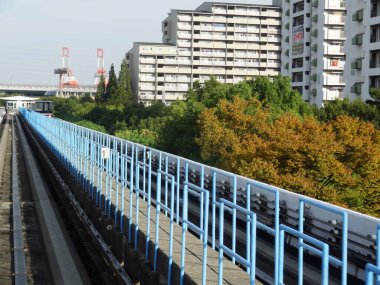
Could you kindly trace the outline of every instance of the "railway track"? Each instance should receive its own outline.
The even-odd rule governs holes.
[[[56,203],[54,195],[50,193],[55,187],[47,176],[42,170],[39,163],[19,121],[17,116],[5,115],[0,126],[0,285],[43,284],[105,284],[104,279],[93,273],[89,267],[94,263],[80,248],[90,249],[93,245],[89,242],[83,247],[83,237],[78,234],[75,227],[79,225],[72,223],[62,209],[62,205]],[[108,270],[101,268],[106,266],[103,260],[97,268],[101,274]],[[107,280],[114,284],[108,273]],[[72,224],[71,228],[67,229],[68,224]],[[95,250],[92,255],[98,256]]]
[[[33,199],[28,181],[26,175],[17,175],[20,173],[25,173],[23,156],[14,126],[14,120],[12,116],[5,116],[1,128],[0,151],[1,176],[0,193],[0,278],[0,284],[52,284],[53,282],[48,264],[44,246],[41,242],[42,237],[39,228],[38,220],[36,214],[36,205]]]

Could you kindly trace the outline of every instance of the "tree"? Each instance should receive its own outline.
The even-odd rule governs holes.
[[[376,88],[372,87],[373,88],[370,88],[369,92],[371,97],[376,101],[380,101],[380,88]]]
[[[303,116],[312,114],[312,107],[302,99],[302,96],[296,91],[292,89],[290,78],[282,76],[278,76],[272,79],[263,76],[259,76],[247,82],[251,85],[252,95],[257,97],[263,104],[264,106],[268,106],[271,110],[272,116],[275,118],[286,112],[290,112],[296,115]]]
[[[106,100],[106,87],[105,78],[102,74],[100,77],[99,83],[97,87],[97,91],[95,97],[96,104],[97,103],[104,103]]]
[[[129,129],[125,129],[123,130],[119,130],[114,134],[118,137],[124,139],[150,147],[156,147],[157,135],[155,132],[145,129],[139,130],[135,129],[131,130]]]
[[[200,102],[207,107],[213,107],[217,104],[219,100],[228,98],[227,97],[230,86],[229,85],[218,82],[215,76],[211,76],[209,80],[206,81],[202,87],[199,82],[195,82],[193,88],[189,91],[187,96],[190,101],[196,102]]]
[[[376,216],[380,216],[380,206],[378,202],[380,198],[380,132],[370,123],[347,116],[339,116],[333,121],[326,123],[318,122],[314,117],[308,116],[303,118],[291,113],[284,113],[273,121],[270,109],[263,107],[261,102],[254,98],[246,100],[237,97],[231,102],[222,99],[215,108],[204,109],[199,118],[200,131],[196,141],[200,145],[202,160],[232,172],[278,186],[292,191]]]
[[[124,58],[121,64],[121,68],[119,73],[118,82],[118,88],[117,103],[122,105],[131,104],[133,99],[132,96],[132,91],[131,80],[126,57]]]
[[[327,122],[334,120],[339,116],[345,115],[358,118],[364,121],[371,122],[380,130],[380,105],[372,104],[367,103],[360,100],[355,100],[351,102],[347,99],[330,102],[326,102],[324,107],[320,109],[315,109],[315,115],[320,121]]]
[[[74,123],[80,126],[94,130],[99,132],[106,133],[107,133],[106,128],[105,130],[104,126],[96,124],[90,121],[86,120],[82,120]]]
[[[105,102],[113,102],[117,100],[118,92],[118,82],[117,77],[115,73],[114,66],[112,63],[110,68],[109,75],[109,79],[108,83],[106,87],[105,98]]]
[[[336,140],[340,145],[342,149],[336,159],[343,164],[345,168],[345,175],[336,176],[336,188],[345,204],[351,208],[360,211],[380,217],[380,132],[376,129],[372,123],[362,121],[358,118],[354,118],[347,116],[340,116],[330,123],[336,135]]]

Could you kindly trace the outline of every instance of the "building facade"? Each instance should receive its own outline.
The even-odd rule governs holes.
[[[350,35],[347,39],[346,44],[347,64],[345,72],[346,85],[345,90],[345,94],[351,99],[355,99],[359,98],[364,101],[370,99],[370,88],[380,88],[380,0],[371,0],[367,1],[357,0],[350,0],[347,4],[347,22],[346,20],[347,31],[350,31]]]
[[[341,0],[286,0],[282,2],[283,11],[282,16],[283,25],[282,32],[283,36],[282,41],[282,63],[281,70],[282,74],[291,78],[293,88],[298,90],[303,96],[304,100],[321,107],[323,102],[343,98],[343,94],[345,84],[344,77],[344,71],[346,59],[344,48],[346,37],[345,27],[346,15],[345,2]]]
[[[370,99],[370,88],[380,88],[380,0],[274,0],[272,5],[236,4],[206,2],[194,10],[171,10],[168,16],[162,23],[162,43],[135,43],[133,48],[127,53],[132,76],[132,85],[139,101],[146,102],[160,100],[169,103],[177,99],[183,99],[186,93],[196,80],[202,83],[213,75],[222,83],[236,83],[258,75],[269,76],[283,75],[291,78],[293,88],[299,91],[305,100],[318,106],[323,106],[324,102],[345,98],[366,100]]]
[[[281,27],[281,8],[277,6],[265,5],[233,4],[205,2],[195,10],[171,10],[167,18],[162,22],[163,44],[149,43],[134,43],[134,46],[127,54],[134,92],[139,101],[147,103],[153,100],[160,100],[168,104],[177,99],[183,99],[186,93],[196,80],[202,83],[213,75],[222,83],[237,83],[245,79],[260,75],[267,76],[276,76],[280,73]]]

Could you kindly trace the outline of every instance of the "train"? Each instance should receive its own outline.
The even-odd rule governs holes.
[[[36,101],[31,104],[31,109],[36,112],[43,114],[46,116],[51,117],[53,117],[54,105],[53,101]]]

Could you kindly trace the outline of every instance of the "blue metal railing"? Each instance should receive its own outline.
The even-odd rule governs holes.
[[[220,203],[219,224],[219,273],[218,284],[223,284],[223,265],[224,253],[232,258],[233,257],[239,262],[246,267],[248,272],[250,275],[250,284],[252,285],[255,283],[256,255],[256,215],[251,211],[237,205],[236,204],[222,198],[219,202]],[[224,245],[224,214],[225,210],[235,213],[238,211],[246,216],[247,224],[246,239],[247,257],[245,258],[236,253],[234,249],[231,249]]]
[[[280,248],[279,261],[280,259],[279,268],[279,284],[284,285],[283,279],[284,265],[284,250],[285,232],[286,232],[299,238],[300,244],[298,248],[300,253],[303,251],[303,247],[302,242],[304,240],[316,246],[321,248],[320,254],[322,258],[322,268],[321,285],[328,285],[329,257],[329,247],[327,244],[320,241],[301,232],[289,227],[284,225],[280,225]],[[299,261],[299,268],[303,266],[303,259]],[[302,270],[299,274],[299,280],[303,278],[302,274],[301,276]],[[313,248],[310,245],[309,248]],[[300,280],[299,283],[300,285]]]
[[[303,234],[304,230],[304,207],[306,203],[313,206],[321,209],[327,211],[340,215],[342,219],[342,228],[341,232],[342,248],[342,256],[340,261],[334,257],[329,257],[332,263],[336,265],[341,267],[341,285],[347,285],[347,254],[348,232],[348,221],[347,212],[338,208],[333,207],[318,203],[310,199],[304,198],[300,198],[299,203],[299,233]],[[302,237],[299,237],[299,255],[298,278],[298,284],[303,284],[303,248],[307,249],[316,254],[320,254],[320,252],[314,248],[303,243]]]
[[[273,258],[273,284],[283,284],[284,270],[284,234],[297,238],[295,246],[299,250],[298,271],[298,280],[301,285],[303,281],[303,253],[305,249],[313,254],[322,257],[322,285],[327,283],[329,263],[341,269],[341,284],[347,285],[347,265],[348,219],[347,210],[298,195],[299,207],[297,229],[281,224],[280,201],[282,189],[214,168],[128,141],[94,131],[57,119],[53,119],[22,108],[20,112],[69,172],[110,219],[119,230],[126,233],[129,241],[134,242],[135,249],[139,247],[139,230],[141,219],[145,219],[145,257],[153,261],[153,269],[157,269],[159,265],[157,260],[160,236],[160,218],[162,214],[168,217],[169,249],[168,264],[166,274],[170,285],[172,277],[174,222],[182,227],[180,270],[180,281],[183,285],[186,266],[185,254],[186,246],[186,234],[189,229],[202,241],[202,284],[206,284],[208,245],[219,253],[218,281],[221,285],[223,278],[223,255],[228,256],[233,263],[237,262],[245,268],[252,284],[255,282],[256,230],[260,229],[273,236],[274,243]],[[341,241],[341,257],[330,255],[328,244],[304,233],[305,215],[303,210],[311,207],[325,211],[338,217],[330,222],[337,228],[337,241]],[[259,221],[252,204],[252,197],[274,197],[267,208],[272,218],[270,225]],[[370,285],[374,275],[379,276],[380,260],[380,226],[377,226],[377,265],[369,264],[364,273]],[[151,237],[151,207],[155,207],[155,235]],[[227,226],[232,235],[228,244],[224,243],[224,231]],[[145,204],[147,211],[143,217],[140,211],[141,202]],[[238,240],[244,240],[245,249],[237,249]],[[189,218],[189,213],[200,215],[195,220]],[[154,243],[153,256],[150,255],[150,242]],[[125,204],[127,196],[129,200],[129,209]],[[128,224],[124,225],[124,216],[127,216]],[[240,237],[237,232],[242,232]]]

